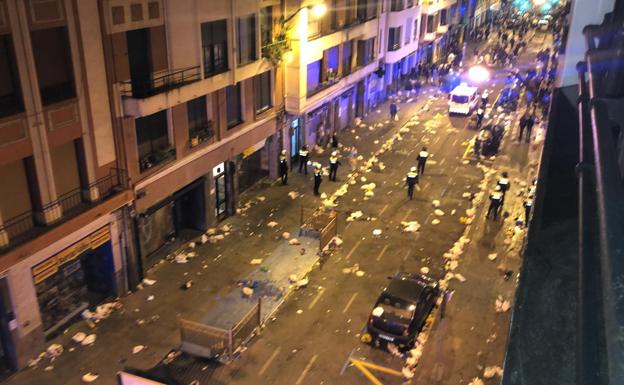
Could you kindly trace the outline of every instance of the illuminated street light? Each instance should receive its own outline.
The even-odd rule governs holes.
[[[486,81],[489,80],[490,76],[489,70],[483,66],[477,65],[472,67],[468,70],[468,78],[471,82],[476,83],[481,83]]]
[[[315,5],[311,8],[312,15],[316,18],[320,18],[325,15],[325,14],[327,11],[327,7],[324,3],[320,3]]]

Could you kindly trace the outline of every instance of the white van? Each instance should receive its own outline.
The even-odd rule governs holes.
[[[449,114],[457,114],[470,115],[477,106],[479,102],[478,88],[464,84],[459,84],[449,95]]]

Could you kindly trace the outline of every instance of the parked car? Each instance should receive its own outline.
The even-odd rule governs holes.
[[[441,293],[437,281],[419,274],[405,273],[398,273],[391,278],[387,287],[383,290],[374,306],[368,321],[367,330],[373,340],[395,344],[401,349],[408,349],[412,347],[426,320],[435,305],[437,298]]]

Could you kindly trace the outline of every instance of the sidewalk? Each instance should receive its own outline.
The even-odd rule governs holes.
[[[178,313],[195,320],[213,309],[218,309],[232,293],[239,293],[238,281],[259,274],[257,267],[249,264],[252,258],[262,258],[271,265],[270,269],[274,274],[271,278],[279,288],[293,271],[290,265],[293,256],[288,248],[298,252],[300,248],[288,245],[281,237],[282,231],[290,231],[294,235],[299,225],[299,211],[301,207],[318,207],[322,201],[312,195],[313,178],[311,174],[304,176],[293,170],[289,178],[289,186],[282,186],[278,181],[264,180],[242,194],[239,214],[224,221],[231,229],[228,236],[214,244],[198,244],[195,250],[198,256],[188,259],[188,263],[176,263],[172,258],[160,262],[146,275],[157,282],[120,299],[122,308],[90,329],[82,320],[73,324],[60,336],[48,342],[62,345],[65,351],[54,360],[43,358],[34,367],[17,373],[7,380],[6,384],[48,385],[53,384],[81,384],[81,376],[89,372],[99,374],[98,384],[116,384],[115,373],[125,367],[148,368],[154,366],[173,348],[179,345],[179,334],[176,322]],[[351,126],[338,134],[341,143],[357,146],[359,152],[365,159],[378,148],[374,140],[382,142],[392,128],[405,123],[422,105],[430,93],[422,92],[417,102],[399,104],[401,108],[399,122],[388,123],[389,102],[381,103],[364,118],[359,128]],[[344,161],[338,172],[338,183],[331,182],[325,176],[320,191],[330,194],[341,186],[350,170]],[[96,342],[90,346],[82,346],[71,340],[77,332],[97,335]],[[312,264],[316,248],[306,246],[306,255],[300,267]],[[330,150],[321,155],[312,155],[312,161],[319,161],[326,165]],[[139,353],[133,355],[132,348],[139,345],[147,347]],[[279,225],[271,229],[265,225],[272,220]],[[187,291],[181,288],[190,280],[193,284]],[[295,200],[288,195],[294,191],[300,195]],[[284,299],[275,296],[274,306]],[[339,231],[344,224],[339,217]]]

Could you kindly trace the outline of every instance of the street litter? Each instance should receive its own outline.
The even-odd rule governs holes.
[[[462,194],[462,198],[470,198],[472,194],[469,192],[465,192]]]
[[[291,234],[288,232],[283,232],[282,234],[282,238],[286,240],[288,240],[289,239]]]
[[[435,208],[439,207],[440,205],[440,201],[438,200],[433,200],[432,203]]]
[[[492,253],[488,255],[488,259],[491,261],[494,261],[497,257],[497,253]]]
[[[151,286],[155,284],[156,282],[156,280],[145,278],[144,278],[142,282],[144,282],[142,283],[148,286]]]
[[[427,267],[422,267],[420,270],[421,273],[426,275],[427,274],[429,273],[430,269]]]
[[[320,198],[323,199],[327,199],[327,197],[328,197],[326,193],[321,193]]]
[[[183,284],[181,285],[180,289],[185,290],[187,290],[191,288],[193,284],[193,282],[192,280],[188,280]]]
[[[495,308],[497,313],[507,312],[510,308],[510,303],[508,300],[504,300],[502,296],[498,296],[495,302]]]
[[[202,234],[201,238],[200,239],[200,243],[202,244],[206,244],[204,243],[208,242],[209,238],[206,234]]]
[[[374,229],[372,233],[373,236],[377,237],[381,236],[382,232],[382,230],[380,229]]]
[[[343,268],[342,272],[345,274],[349,274],[356,273],[358,270],[359,272],[359,264],[355,263],[352,267]]]
[[[295,199],[299,196],[299,193],[295,191],[292,191],[288,193],[288,196],[292,199],[294,200]]]
[[[175,256],[175,262],[178,263],[182,264],[183,263],[187,263],[188,261],[186,254],[179,254]]]
[[[303,312],[303,310],[299,309],[296,311],[296,314],[302,314]]]
[[[147,301],[153,301],[155,297],[153,296],[155,295],[151,295],[147,297]]]
[[[135,345],[132,350],[132,354],[136,354],[141,352],[142,351],[146,349],[146,346],[142,345]]]
[[[299,240],[296,238],[292,238],[294,239],[290,239],[288,243],[291,245],[299,245],[301,244]]]
[[[250,261],[251,266],[252,265],[258,265],[262,264],[263,260],[264,259],[259,258],[255,258]]]
[[[92,373],[89,372],[89,373],[84,374],[81,379],[83,383],[90,383],[96,380],[99,376],[98,374]]]
[[[270,221],[272,222],[268,222],[267,225],[269,228],[273,228],[279,225],[278,224],[278,223],[274,221]]]
[[[436,209],[434,212],[434,214],[438,216],[442,216],[445,215],[444,211],[440,210],[441,209]]]
[[[365,275],[365,272],[361,270],[359,270],[354,274],[358,277],[361,277]]]
[[[433,219],[431,223],[434,225],[436,225],[440,223],[440,220],[436,218],[437,219]]]
[[[196,243],[194,242],[190,242],[188,246],[188,247],[192,249],[196,247]]]
[[[503,373],[503,369],[501,367],[497,366],[487,366],[484,370],[483,377],[487,379],[490,379],[496,376],[502,377]]]
[[[46,349],[46,353],[45,354],[47,358],[53,359],[59,356],[63,353],[63,346],[59,344],[55,343],[53,343]]]
[[[363,216],[363,212],[359,210],[354,212],[353,212],[347,217],[346,221],[349,222],[359,219]]]
[[[402,232],[418,232],[421,226],[420,225],[417,221],[404,221],[400,223],[402,227]]]
[[[242,290],[243,295],[249,297],[253,295],[254,289],[250,287],[243,287]]]
[[[480,378],[476,377],[472,379],[472,381],[467,385],[484,385],[484,383]]]
[[[82,340],[81,345],[86,346],[91,345],[95,342],[96,338],[96,336],[95,334],[91,334],[87,336]]]

